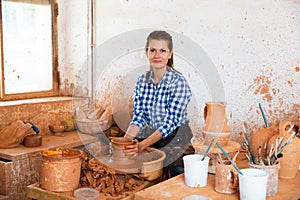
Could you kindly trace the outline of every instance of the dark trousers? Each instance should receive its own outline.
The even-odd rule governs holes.
[[[172,168],[176,168],[179,173],[181,167],[182,171],[183,169],[183,156],[194,153],[194,149],[191,144],[190,141],[193,136],[190,128],[188,124],[188,123],[177,128],[167,137],[163,139],[163,138],[157,142],[152,145],[151,146],[151,147],[164,151],[166,155],[166,159],[164,161],[164,173],[163,178],[164,180],[170,178],[172,175]],[[147,127],[135,138],[139,141],[141,141],[145,139],[151,135],[156,129],[151,129]],[[174,175],[178,175],[178,173],[173,173]]]

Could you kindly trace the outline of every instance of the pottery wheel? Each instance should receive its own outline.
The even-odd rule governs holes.
[[[128,163],[123,161],[125,160],[111,159],[112,158],[110,154],[101,155],[97,156],[97,159],[103,164],[115,170],[117,174],[118,172],[119,174],[130,173],[143,173],[145,172],[145,168],[147,168],[147,171],[154,171],[161,170],[161,166],[163,165],[163,161],[166,157],[164,152],[163,151],[148,147],[144,151],[139,153],[135,158],[131,159],[127,159]],[[148,167],[151,167],[151,170],[148,169]]]
[[[107,154],[109,155],[101,155],[101,157],[99,158],[97,158],[100,162],[109,167],[113,169],[118,173],[139,173],[140,171],[140,170],[141,162],[140,164],[137,160],[136,162],[136,158],[134,158],[127,161],[129,162],[120,161],[111,159],[111,155]]]

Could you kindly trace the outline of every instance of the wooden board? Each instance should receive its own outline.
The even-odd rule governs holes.
[[[39,186],[38,188],[38,184],[34,184],[27,186],[27,198],[35,199],[40,200],[50,199],[61,200],[75,200],[77,199],[73,196],[73,192],[67,192],[61,193],[48,191],[40,188]],[[153,184],[152,183],[152,182],[145,181],[144,183],[137,188],[136,189],[136,190],[129,194],[124,197],[117,196],[113,197],[109,195],[107,195],[100,193],[100,195],[98,199],[96,200],[120,200],[118,199],[127,200],[133,200],[134,198],[134,192],[136,192],[145,188]]]
[[[48,135],[42,137],[42,145],[39,147],[32,147],[34,148],[26,147],[22,146],[24,145],[19,145],[19,147],[7,149],[0,149],[0,158],[12,161],[14,160],[18,160],[27,158],[29,154],[32,155],[37,154],[42,151],[50,148],[65,147],[65,148],[72,147],[83,146],[81,145],[87,144],[98,141],[98,138],[94,136],[85,134],[82,134],[76,131],[71,131],[73,132],[66,132],[65,131],[64,136],[60,136]]]

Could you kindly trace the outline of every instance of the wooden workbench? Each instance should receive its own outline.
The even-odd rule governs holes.
[[[230,195],[218,193],[214,191],[214,187],[215,175],[211,174],[208,175],[208,179],[207,186],[200,188],[195,188],[189,187],[184,184],[184,175],[182,174],[180,175],[158,184],[140,191],[135,194],[134,200],[164,200],[168,199],[177,200],[181,200],[183,197],[195,194],[209,197],[214,200],[218,199],[225,200],[239,200],[239,192]],[[300,172],[298,169],[297,177],[293,179],[279,179],[278,186],[278,192],[276,196],[271,197],[267,197],[267,200],[296,200],[300,198]]]
[[[39,147],[35,147],[31,148],[20,145],[16,148],[4,149],[0,149],[0,194],[14,200],[26,198],[26,186],[35,183],[39,181],[39,177],[41,162],[41,151],[46,150],[52,148],[63,147],[67,148],[74,147],[78,147],[98,141],[98,138],[94,136],[80,133],[76,131],[71,132],[65,132],[63,137],[60,136],[48,135],[42,137],[42,145]]]

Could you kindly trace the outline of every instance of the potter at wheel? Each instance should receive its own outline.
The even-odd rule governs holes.
[[[129,140],[125,140],[127,139],[122,137],[120,138],[111,138],[110,149],[110,154],[105,155],[97,156],[97,158],[100,162],[109,167],[114,169],[118,173],[143,173],[143,168],[144,170],[146,165],[153,165],[151,171],[162,170],[163,162],[165,156],[164,152],[157,149],[148,147],[143,151],[134,156],[124,155],[124,149],[126,145],[130,145],[133,141]]]

